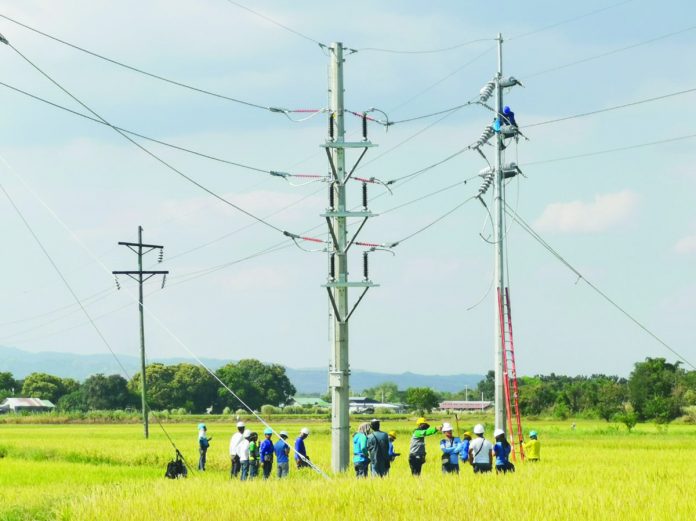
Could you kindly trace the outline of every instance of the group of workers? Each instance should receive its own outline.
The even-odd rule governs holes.
[[[485,438],[485,427],[481,424],[474,425],[473,433],[466,431],[462,437],[454,436],[452,425],[444,422],[440,427],[431,427],[424,418],[419,418],[411,436],[408,461],[412,475],[419,476],[426,461],[426,449],[425,438],[440,432],[445,437],[440,441],[442,473],[460,473],[460,462],[471,465],[474,473],[488,473],[495,469],[497,473],[515,472],[515,466],[510,460],[512,447],[502,429],[496,429],[493,433],[495,444]],[[259,434],[246,428],[245,422],[239,421],[236,426],[237,430],[231,438],[229,448],[231,463],[230,477],[244,481],[262,475],[264,480],[270,477],[275,459],[277,478],[288,477],[291,446],[287,440],[289,436],[286,431],[279,431],[280,439],[274,443],[272,439],[274,432],[270,427],[263,431],[264,438],[259,442]],[[353,438],[353,464],[357,478],[372,476],[387,477],[392,464],[400,454],[395,452],[394,445],[397,435],[395,431],[387,433],[381,431],[381,422],[376,418],[359,426]],[[294,444],[294,460],[298,469],[312,466],[304,442],[311,432],[304,426]],[[205,471],[207,450],[213,437],[207,437],[207,426],[202,423],[198,425],[199,461],[198,470]],[[527,461],[536,462],[540,461],[540,444],[536,430],[531,430],[527,441],[523,445]]]
[[[230,477],[244,481],[255,478],[261,474],[264,479],[268,479],[272,472],[274,459],[276,463],[276,473],[278,478],[283,478],[289,475],[290,452],[291,448],[287,440],[289,436],[286,431],[279,431],[280,439],[274,443],[272,437],[274,433],[270,427],[263,430],[264,439],[259,442],[259,436],[257,432],[247,429],[244,422],[240,421],[236,425],[237,430],[230,439],[229,452],[231,463]],[[311,432],[306,427],[301,429],[300,434],[294,443],[294,458],[298,469],[311,465],[304,442]],[[198,425],[199,461],[198,470],[205,471],[206,456],[210,441],[213,437],[207,437],[207,426],[202,423]]]

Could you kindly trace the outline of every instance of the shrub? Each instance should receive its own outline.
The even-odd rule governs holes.
[[[272,405],[266,404],[267,405],[262,405],[260,409],[261,414],[265,416],[268,415],[277,414],[281,412],[281,409]]]
[[[231,414],[232,410],[229,406],[227,406],[223,409],[222,413],[223,415],[227,415]]]

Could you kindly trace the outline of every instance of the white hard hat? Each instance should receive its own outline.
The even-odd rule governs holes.
[[[493,436],[496,438],[501,435],[503,435],[505,434],[504,430],[500,429],[495,429],[493,433]]]
[[[237,424],[238,429],[239,428],[241,428],[245,427],[245,423],[243,421],[239,421]]]
[[[444,422],[442,426],[442,432],[451,432],[453,429],[451,424]]]
[[[279,435],[282,437],[288,437],[288,433],[286,431],[282,430],[283,431],[280,431]]]
[[[249,438],[251,434],[251,431],[248,429],[246,429],[243,434],[244,439],[245,438]]]
[[[478,424],[474,426],[473,432],[476,434],[483,434],[485,431],[484,427],[482,424]]]
[[[309,429],[305,427],[300,430],[301,434],[309,435],[310,433]]]

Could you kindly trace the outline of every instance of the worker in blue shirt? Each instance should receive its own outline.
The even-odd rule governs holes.
[[[310,432],[308,428],[305,427],[300,430],[300,436],[296,439],[294,448],[295,452],[295,459],[298,470],[299,469],[310,466],[308,465],[309,458],[307,455],[306,449],[304,441],[309,435]]]
[[[459,473],[459,461],[461,445],[461,441],[459,437],[453,436],[453,430],[451,424],[447,423],[443,423],[442,432],[446,437],[440,441],[440,446],[442,453],[442,472],[446,474],[449,473]]]
[[[515,113],[511,110],[509,106],[505,106],[503,110],[502,124],[508,124],[513,127],[517,128],[517,123],[515,119]]]
[[[388,433],[389,443],[389,453],[388,453],[390,460],[390,462],[394,462],[395,458],[401,455],[399,454],[401,453],[396,453],[394,447],[394,442],[397,436],[396,431],[391,431]]]
[[[207,437],[207,428],[204,423],[200,423],[198,426],[199,458],[198,470],[205,471],[207,451],[209,447],[209,443],[212,438]]]
[[[466,465],[468,462],[469,445],[472,439],[472,435],[469,431],[465,431],[461,444],[460,454],[460,458]]]
[[[263,479],[268,479],[272,471],[274,452],[274,446],[271,440],[273,432],[271,428],[266,428],[264,431],[264,435],[265,439],[261,442],[260,449],[260,459],[263,471]]]
[[[367,477],[368,466],[370,461],[367,448],[368,440],[368,436],[371,432],[370,424],[366,422],[358,426],[358,430],[353,437],[353,461],[356,477]]]
[[[512,446],[507,440],[504,431],[501,429],[495,429],[494,434],[496,442],[493,449],[496,461],[496,473],[515,472],[515,466],[509,461],[509,457],[512,450]]]
[[[276,442],[274,446],[274,450],[277,464],[277,475],[279,479],[287,476],[289,472],[289,459],[290,447],[287,442],[288,434],[285,430],[279,433],[281,439]]]

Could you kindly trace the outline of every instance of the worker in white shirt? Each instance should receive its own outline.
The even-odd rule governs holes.
[[[473,468],[474,473],[484,473],[492,471],[493,455],[493,446],[489,441],[485,439],[484,434],[485,430],[483,424],[477,424],[473,430],[475,437],[470,443],[469,448],[469,461]]]
[[[240,467],[239,458],[237,454],[237,449],[239,445],[243,438],[243,434],[245,430],[245,426],[244,422],[240,421],[237,424],[237,432],[233,434],[231,438],[229,448],[229,452],[231,460],[231,469],[230,478],[236,478],[240,471]]]
[[[245,481],[249,475],[250,465],[250,445],[251,431],[247,429],[243,434],[243,438],[237,446],[237,455],[239,459],[241,481]]]

